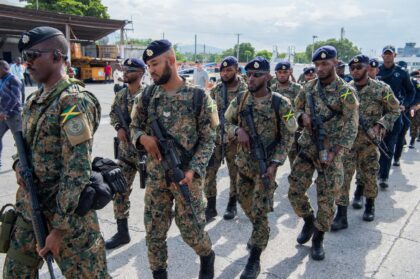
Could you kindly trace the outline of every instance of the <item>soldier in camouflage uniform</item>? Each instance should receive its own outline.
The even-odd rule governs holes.
[[[147,166],[148,174],[146,183],[144,219],[146,231],[146,241],[150,266],[154,278],[167,278],[167,233],[174,217],[184,241],[200,256],[201,263],[199,279],[213,279],[215,256],[209,236],[204,229],[205,223],[203,190],[206,168],[213,152],[216,133],[215,129],[219,123],[216,106],[211,98],[201,90],[189,84],[177,74],[175,53],[170,42],[165,40],[151,42],[143,54],[143,59],[147,64],[155,85],[146,89],[136,100],[132,113],[131,134],[133,143],[139,149],[144,148],[149,155],[147,159]],[[188,206],[176,184],[168,182],[170,173],[165,171],[158,142],[151,129],[152,120],[158,120],[166,137],[172,140],[180,156],[185,177],[179,184],[188,186],[191,193],[191,205],[194,209]],[[171,211],[175,201],[175,212]],[[201,101],[196,101],[199,96]]]
[[[309,81],[315,79],[317,76],[315,72],[315,67],[311,66],[307,67],[306,66],[303,70],[302,77],[300,77],[298,81],[302,86]]]
[[[216,180],[218,169],[220,168],[222,161],[226,158],[230,181],[230,188],[229,201],[223,217],[226,221],[234,218],[237,212],[236,201],[237,203],[236,184],[237,169],[234,160],[236,153],[236,143],[235,139],[228,139],[224,123],[220,124],[217,131],[216,145],[208,166],[207,171],[204,189],[205,195],[207,199],[206,216],[206,220],[208,221],[217,216],[216,206],[217,186]],[[211,90],[210,95],[216,102],[219,114],[219,120],[222,122],[226,110],[229,104],[235,96],[247,89],[247,85],[238,74],[238,63],[235,57],[229,56],[222,61],[220,68],[221,81]],[[224,129],[224,139],[220,138],[222,133],[221,129]],[[222,156],[222,144],[224,151]],[[225,97],[224,92],[227,93]],[[227,90],[225,91],[225,86]]]
[[[358,125],[358,102],[354,93],[354,89],[336,75],[335,68],[337,61],[335,48],[331,46],[323,46],[315,51],[312,59],[317,69],[318,78],[305,84],[295,101],[296,114],[300,124],[305,128],[298,142],[301,149],[292,167],[291,173],[288,178],[290,186],[288,196],[295,213],[300,217],[304,218],[305,224],[296,241],[301,244],[305,243],[312,237],[311,257],[315,260],[323,260],[325,256],[323,245],[324,232],[329,231],[334,215],[334,205],[335,197],[343,182],[343,172],[342,157],[343,151],[351,148],[356,137]],[[325,150],[318,150],[315,140],[316,131],[312,130],[313,126],[310,104],[312,98],[316,115],[321,119],[326,138],[319,144],[324,146]],[[312,183],[312,178],[316,168],[318,175],[315,181],[318,195],[318,210],[316,220],[306,192]]]
[[[241,93],[231,102],[225,115],[228,125],[227,130],[230,138],[237,137],[238,144],[235,162],[238,168],[237,185],[238,200],[245,213],[252,223],[253,229],[249,243],[250,255],[248,262],[240,278],[245,279],[257,278],[260,271],[260,255],[267,245],[270,231],[267,215],[272,209],[272,203],[274,192],[277,186],[275,179],[277,168],[283,164],[293,141],[293,136],[297,126],[290,100],[277,93],[272,92],[267,86],[270,76],[270,69],[269,62],[261,57],[257,57],[246,65],[248,80],[248,91]],[[259,172],[259,166],[253,152],[257,144],[250,141],[251,130],[243,116],[244,111],[251,111],[258,135],[266,154],[267,171],[262,177]],[[263,183],[264,176],[269,179],[269,193]],[[273,120],[276,124],[273,129]]]
[[[15,229],[12,233],[10,247],[4,265],[3,274],[4,278],[36,278],[39,264],[44,256],[51,251],[65,277],[70,278],[110,278],[107,272],[105,248],[96,213],[91,209],[85,216],[80,216],[75,213],[81,192],[89,181],[91,174],[91,156],[93,135],[99,125],[101,109],[98,100],[79,82],[65,76],[65,62],[68,45],[67,41],[61,31],[50,27],[37,27],[23,34],[19,42],[19,49],[27,63],[31,75],[37,82],[42,83],[43,87],[31,95],[24,108],[23,115],[23,135],[38,188],[38,195],[49,230],[44,247],[37,252],[35,237],[31,224],[31,212],[29,196],[19,172],[20,168],[17,160],[14,165],[19,186],[17,191],[16,206],[18,217]]]
[[[130,242],[130,238],[127,219],[129,216],[130,202],[129,198],[132,190],[132,185],[137,172],[140,170],[140,161],[138,152],[131,143],[129,137],[129,131],[126,131],[115,109],[117,105],[123,114],[124,121],[128,126],[131,122],[131,113],[135,98],[142,93],[144,88],[141,85],[141,81],[146,69],[144,62],[139,59],[134,58],[125,60],[123,65],[124,81],[128,86],[117,92],[114,101],[112,105],[110,114],[111,124],[117,132],[117,136],[119,140],[118,153],[118,163],[130,188],[123,194],[117,193],[114,199],[114,215],[117,222],[117,233],[105,243],[106,249],[112,249]]]
[[[337,214],[333,222],[331,229],[333,231],[344,229],[348,227],[347,216],[347,209],[349,202],[349,191],[352,178],[356,169],[364,186],[363,194],[366,198],[366,202],[365,211],[363,215],[363,220],[368,221],[374,220],[374,202],[378,192],[378,188],[376,178],[379,167],[379,150],[372,141],[376,140],[380,141],[386,130],[388,131],[392,130],[393,124],[399,115],[399,103],[389,86],[368,77],[368,69],[369,58],[364,55],[356,55],[349,63],[350,70],[354,80],[350,82],[350,85],[356,88],[359,101],[359,119],[360,123],[356,139],[351,150],[343,156],[343,163],[346,167],[344,173],[344,182],[336,199],[336,203],[338,208]]]
[[[292,70],[290,62],[286,61],[281,61],[276,65],[275,70],[276,74],[277,82],[271,86],[271,91],[279,93],[283,96],[286,97],[291,101],[292,105],[294,104],[294,101],[302,87],[300,84],[290,81],[290,77],[292,74]],[[301,129],[298,129],[295,133],[295,139],[289,151],[288,156],[290,165],[291,167],[297,155],[298,151],[298,147],[297,140],[301,133]]]

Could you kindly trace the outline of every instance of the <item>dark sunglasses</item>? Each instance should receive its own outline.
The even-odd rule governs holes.
[[[258,78],[263,76],[267,73],[263,72],[247,72],[246,74],[248,78],[252,76],[256,78]]]
[[[357,65],[353,65],[350,67],[350,71],[359,70],[363,69],[364,67],[365,66],[359,64]]]
[[[55,49],[37,50],[39,49],[31,49],[29,50],[24,50],[22,53],[22,59],[25,61],[32,61],[42,56],[43,53],[50,53],[56,51]]]

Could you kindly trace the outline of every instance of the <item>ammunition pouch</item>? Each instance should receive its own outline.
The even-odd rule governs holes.
[[[17,217],[17,214],[15,208],[13,204],[6,204],[1,208],[0,215],[0,223],[1,221],[0,230],[0,253],[6,253],[9,249],[10,244],[11,234],[15,225]],[[10,207],[7,211],[5,209],[9,207]]]

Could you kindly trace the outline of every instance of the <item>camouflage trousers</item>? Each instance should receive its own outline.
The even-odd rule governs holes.
[[[271,203],[267,207],[267,193],[260,177],[258,174],[251,177],[244,174],[239,171],[237,178],[237,186],[238,200],[242,208],[246,215],[252,223],[253,228],[249,243],[254,246],[262,249],[263,250],[266,248],[269,238],[270,229],[268,221],[268,213],[272,211],[274,192],[278,185],[272,180],[271,184],[269,196]]]
[[[411,117],[410,135],[411,138],[416,138],[419,136],[420,132],[420,109],[416,111],[414,116],[412,119]]]
[[[349,206],[349,193],[352,179],[355,172],[357,169],[358,178],[363,186],[364,188],[363,195],[367,198],[376,198],[378,194],[377,175],[379,168],[379,158],[380,154],[377,147],[371,143],[363,136],[359,134],[351,150],[347,152],[343,155],[343,165],[345,166],[344,173],[344,182],[336,198],[336,205]]]
[[[131,204],[129,199],[133,188],[132,186],[138,170],[139,168],[138,164],[138,160],[134,160],[132,159],[128,160],[124,159],[118,161],[118,163],[127,182],[128,188],[126,192],[122,194],[117,193],[113,201],[113,206],[115,219],[125,219],[129,217],[129,211]],[[133,167],[136,166],[136,168]]]
[[[300,136],[303,130],[299,129],[295,132],[294,140],[292,145],[288,153],[288,157],[290,165],[291,168],[292,166],[294,161],[297,155],[299,150],[298,139]]]
[[[67,278],[111,278],[107,271],[106,257],[104,241],[100,232],[96,212],[91,211],[83,217],[76,216],[72,222],[72,231],[65,231],[63,235],[59,258],[54,258],[63,274]],[[38,255],[36,251],[36,244],[35,235],[30,222],[24,221],[20,216],[21,224],[17,223],[11,237],[10,247],[4,263],[3,272],[3,278],[37,278],[38,268],[42,260]]]
[[[208,234],[204,229],[205,225],[205,217],[204,213],[205,207],[205,203],[203,199],[203,185],[204,179],[200,178],[194,178],[191,193],[191,203],[197,216],[198,224],[195,221],[192,210],[185,202],[181,193],[177,187],[172,183],[168,186],[165,179],[158,179],[152,175],[148,175],[146,182],[144,220],[146,231],[146,243],[148,250],[148,257],[151,270],[166,269],[167,265],[168,254],[167,249],[167,233],[174,217],[183,239],[199,256],[207,256],[211,252],[212,244]],[[175,201],[175,212],[171,211]]]
[[[302,149],[294,161],[291,172],[288,178],[289,184],[288,198],[296,214],[300,217],[304,218],[314,213],[307,192],[312,183],[313,174],[317,169],[318,175],[315,181],[317,189],[317,194],[318,210],[316,216],[315,225],[319,231],[329,231],[334,216],[335,206],[334,204],[336,195],[343,182],[344,174],[342,160],[342,155],[340,152],[325,170],[322,170],[320,166],[317,162],[318,154],[314,145]]]
[[[217,173],[221,165],[222,161],[222,150],[221,145],[216,145],[212,156],[206,170],[206,176],[204,190],[205,195],[207,199],[213,197],[217,197]],[[227,164],[230,180],[230,197],[236,196],[236,184],[237,168],[234,162],[237,148],[236,144],[225,144],[225,156]]]

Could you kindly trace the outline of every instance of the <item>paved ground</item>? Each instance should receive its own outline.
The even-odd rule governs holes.
[[[362,220],[362,210],[349,209],[349,229],[338,233],[328,233],[325,238],[326,259],[321,262],[312,261],[308,255],[310,244],[298,245],[295,240],[304,222],[297,218],[292,209],[287,198],[287,176],[290,170],[288,162],[279,169],[277,180],[279,187],[275,194],[275,210],[269,217],[271,232],[268,248],[263,252],[261,278],[420,278],[420,267],[419,263],[420,253],[420,225],[419,150],[404,149],[401,168],[392,167],[390,187],[387,191],[380,191],[376,204],[376,218],[374,222],[368,223]],[[246,263],[247,257],[246,243],[251,233],[251,224],[240,209],[239,217],[232,221],[224,221],[220,216],[206,227],[212,240],[216,254],[216,278],[225,279],[238,278]],[[143,190],[140,190],[137,178],[132,195],[132,209],[129,221],[132,240],[130,244],[115,250],[108,252],[108,265],[111,275],[115,278],[152,278],[149,270],[145,242],[145,230],[143,224]],[[176,225],[173,224],[169,233],[168,243],[169,249],[169,278],[197,279],[199,267],[199,259],[187,245],[183,243]],[[95,155],[113,157],[112,138],[115,132],[110,126],[108,115],[113,96],[111,85],[91,85],[87,86],[99,97],[103,108],[101,125],[95,137],[94,151]],[[3,167],[0,172],[1,189],[0,204],[13,201],[16,188],[10,157],[14,150],[11,134],[9,132],[4,139]],[[217,208],[221,216],[224,211],[229,196],[227,169],[224,165],[219,172],[218,180],[219,192]],[[116,227],[111,204],[99,212],[100,221],[103,234],[106,239],[115,233]],[[309,191],[312,201],[316,201],[316,193],[313,187]],[[41,278],[48,278],[44,267]],[[3,262],[4,254],[0,256]]]

